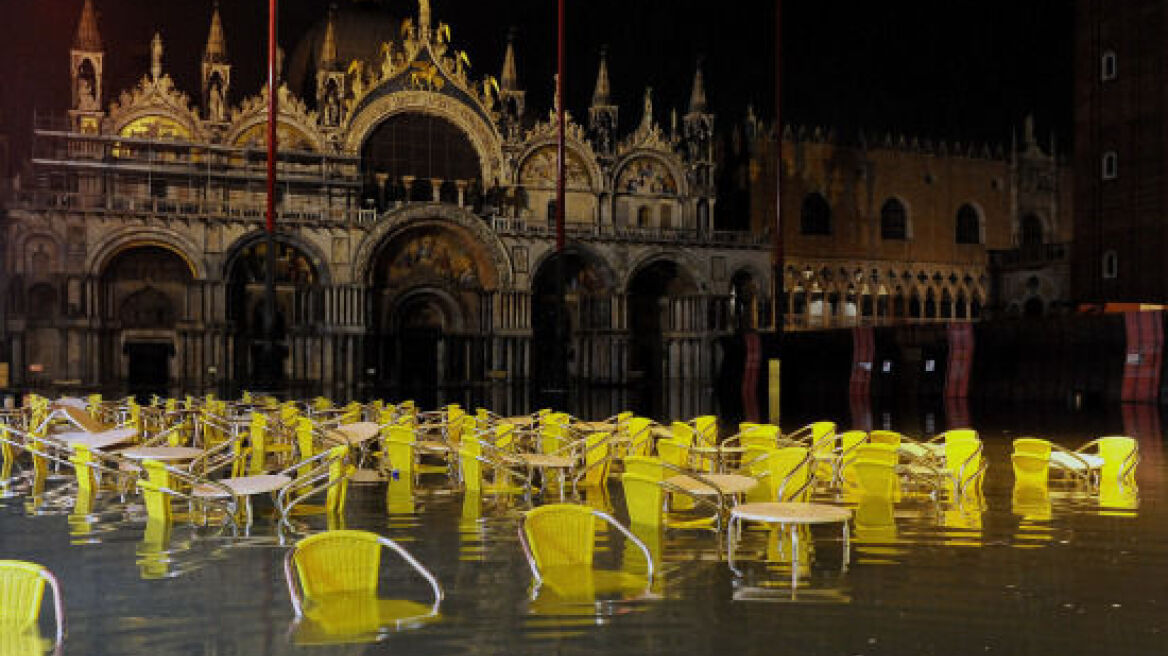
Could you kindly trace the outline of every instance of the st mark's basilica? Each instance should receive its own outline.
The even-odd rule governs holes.
[[[774,131],[752,118],[735,130],[737,147],[720,149],[700,67],[683,104],[685,111],[666,120],[647,87],[637,116],[621,116],[610,89],[608,63],[601,55],[591,105],[567,124],[566,250],[555,256],[556,129],[553,109],[528,107],[515,46],[509,42],[499,75],[475,75],[452,30],[421,0],[414,15],[393,18],[362,3],[332,7],[280,64],[276,263],[276,321],[285,379],[324,385],[436,385],[488,380],[525,381],[540,373],[540,347],[566,331],[569,376],[601,383],[715,376],[722,356],[718,339],[739,329],[772,330],[772,255]],[[166,45],[157,33],[149,46],[150,64],[135,87],[106,94],[103,44],[94,0],[85,0],[69,58],[73,105],[64,113],[37,112],[30,171],[12,192],[3,236],[7,293],[3,326],[14,385],[50,381],[93,387],[131,381],[196,388],[225,379],[242,385],[256,377],[267,259],[264,229],[267,89],[236,90],[219,9],[212,6],[197,99],[178,89],[167,71]],[[1040,311],[1066,292],[1048,257],[1012,257],[1020,246],[1066,241],[1063,168],[1037,145],[1031,129],[1009,156],[887,140],[837,145],[826,132],[788,129],[783,132],[787,320],[790,328],[976,319],[984,305],[1040,301]],[[742,218],[723,223],[715,205],[736,197]],[[557,319],[558,273],[564,275],[567,318]],[[1005,276],[994,277],[991,252],[1007,253]],[[990,299],[995,285],[1018,298]]]

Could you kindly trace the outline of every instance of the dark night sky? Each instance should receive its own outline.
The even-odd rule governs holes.
[[[784,122],[837,127],[846,133],[859,129],[910,133],[925,137],[1006,143],[1027,112],[1034,112],[1041,136],[1053,130],[1064,145],[1070,139],[1073,2],[1066,0],[978,0],[858,2],[839,0],[788,0],[784,5],[783,66]],[[594,83],[599,48],[607,43],[613,87],[622,106],[621,123],[626,131],[637,124],[644,86],[654,86],[658,121],[667,126],[669,107],[684,112],[697,59],[705,57],[708,94],[723,127],[742,116],[749,102],[765,117],[772,113],[774,86],[774,4],[768,0],[569,0],[568,105],[576,116],[584,119]],[[10,65],[0,84],[4,120],[18,157],[26,146],[33,107],[63,111],[69,102],[68,53],[83,0],[0,0],[0,56]],[[166,69],[193,98],[198,95],[198,62],[207,33],[211,0],[97,0],[100,27],[106,47],[106,101],[131,85],[148,70],[148,43],[155,29],[161,29],[166,45]],[[555,0],[432,0],[435,19],[451,23],[455,45],[471,54],[474,76],[499,73],[508,28],[515,26],[520,76],[529,91],[529,105],[542,113],[549,107],[555,52]],[[267,3],[262,0],[220,0],[230,54],[234,67],[233,102],[258,90],[262,77]],[[326,0],[282,0],[281,44],[290,54],[298,37],[328,11]],[[415,0],[382,0],[386,11],[396,16],[417,14]]]

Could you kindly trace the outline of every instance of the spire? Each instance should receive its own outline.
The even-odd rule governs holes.
[[[156,80],[162,77],[162,62],[164,46],[160,33],[156,32],[151,42],[151,77]]]
[[[516,91],[519,89],[517,72],[513,42],[513,30],[508,36],[508,40],[503,67],[501,78],[501,89],[504,91]]]
[[[205,49],[204,58],[204,62],[215,63],[225,63],[227,60],[227,53],[224,32],[221,20],[218,0],[213,3],[213,11],[209,33]]]
[[[693,114],[699,114],[706,113],[708,108],[704,84],[704,77],[700,62],[699,63],[695,75],[689,106],[689,112]]]
[[[592,100],[592,107],[607,106],[611,104],[611,93],[607,62],[606,49],[602,48],[598,76]]]
[[[80,18],[74,43],[74,49],[89,51],[102,51],[102,46],[101,38],[98,30],[96,13],[92,0],[85,0]]]
[[[335,25],[336,3],[330,5],[324,40],[321,48],[319,61],[321,70],[327,70],[333,68],[337,62],[338,58],[338,53],[335,29]]]
[[[428,34],[431,26],[431,9],[429,0],[419,0],[419,30],[420,34]]]

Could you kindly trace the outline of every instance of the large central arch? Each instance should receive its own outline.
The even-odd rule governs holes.
[[[416,113],[433,115],[451,122],[465,133],[478,156],[484,183],[491,184],[503,178],[503,156],[500,136],[492,125],[487,122],[471,107],[450,96],[426,91],[404,90],[382,96],[368,104],[352,117],[346,131],[345,149],[349,152],[360,152],[367,140],[378,126],[390,117],[404,113]]]
[[[452,206],[434,204],[413,207],[381,223],[358,248],[355,278],[366,283],[370,297],[366,368],[373,373],[374,383],[381,388],[406,388],[413,394],[431,394],[440,384],[460,384],[484,378],[487,366],[492,293],[510,284],[511,268],[505,252],[493,234],[483,234],[482,221]]]

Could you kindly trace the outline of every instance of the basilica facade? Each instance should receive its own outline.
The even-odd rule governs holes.
[[[714,229],[714,118],[708,109],[701,70],[696,73],[686,114],[669,132],[660,127],[647,89],[641,116],[626,130],[610,92],[607,63],[600,58],[594,96],[583,121],[569,117],[567,132],[566,248],[557,255],[553,233],[557,156],[554,115],[527,108],[513,45],[508,45],[500,76],[472,76],[469,58],[423,0],[414,16],[372,20],[362,5],[332,10],[281,66],[281,83],[234,102],[233,69],[218,8],[213,8],[196,97],[178,89],[166,69],[165,45],[158,34],[150,44],[150,66],[136,86],[106,96],[105,55],[93,0],[85,0],[70,58],[72,106],[64,115],[37,115],[30,173],[12,193],[4,233],[4,335],[13,383],[94,386],[133,381],[193,388],[225,380],[243,384],[257,377],[268,261],[265,216],[266,111],[270,92],[278,95],[278,174],[275,246],[275,320],[285,379],[323,384],[445,384],[492,379],[522,381],[541,373],[538,346],[563,335],[570,376],[604,383],[675,378],[709,379],[718,365],[716,338],[741,325],[765,328],[771,319],[759,298],[770,289],[770,245],[750,232]],[[556,311],[561,287],[568,312]]]

